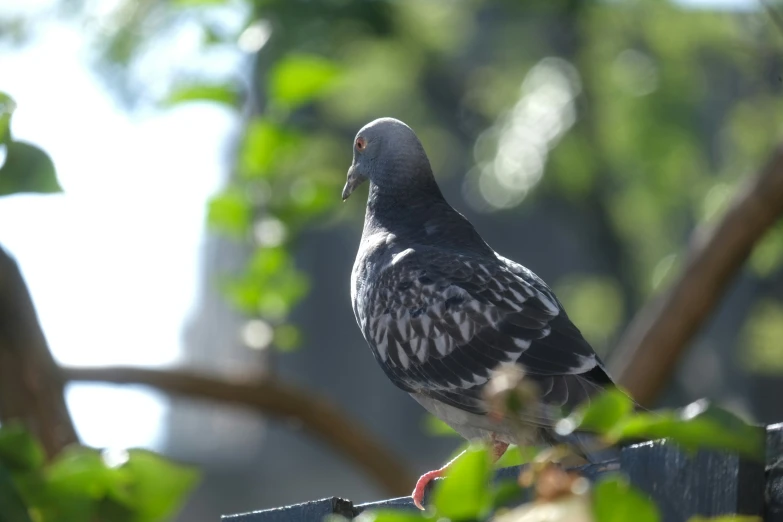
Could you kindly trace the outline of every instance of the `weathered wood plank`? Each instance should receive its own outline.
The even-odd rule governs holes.
[[[694,454],[687,454],[671,443],[655,441],[635,445],[622,449],[620,465],[622,472],[627,475],[633,485],[650,495],[657,504],[665,522],[683,521],[694,515],[709,516],[735,514],[763,516],[765,478],[764,473],[764,463],[748,461],[734,454],[711,451],[699,451]]]
[[[220,518],[224,521],[233,522],[302,522],[306,521],[321,522],[326,515],[333,514],[338,514],[350,519],[356,515],[351,501],[335,497],[323,499],[279,508],[265,510],[242,514],[230,515],[225,515]]]
[[[766,467],[766,490],[765,492],[766,502],[764,518],[765,522],[783,522],[783,423],[768,426],[767,430]]]

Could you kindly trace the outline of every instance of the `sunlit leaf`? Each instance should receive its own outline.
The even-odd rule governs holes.
[[[511,445],[501,457],[495,462],[494,467],[497,468],[502,468],[518,466],[532,462],[540,450],[534,446],[525,446],[521,447],[516,445]]]
[[[616,279],[592,274],[571,275],[557,282],[555,290],[575,324],[579,325],[584,336],[599,352],[605,348],[610,337],[617,330],[623,318],[624,307],[621,289]]]
[[[739,418],[727,411],[712,405],[704,399],[690,404],[681,410],[640,414],[632,416],[621,422],[610,433],[611,438],[618,440],[643,438],[648,439],[668,438],[687,450],[694,451],[702,448],[736,452],[754,460],[764,460],[764,430],[749,425]]]
[[[231,84],[213,84],[195,83],[182,85],[174,89],[165,100],[165,104],[170,106],[188,102],[201,101],[213,102],[234,107],[238,104],[239,94],[236,87]]]
[[[47,469],[47,477],[49,486],[55,491],[64,495],[81,496],[88,498],[101,499],[111,491],[120,490],[127,484],[127,477],[125,473],[117,469],[107,467],[97,450],[80,446],[73,446],[62,451]]]
[[[208,224],[212,228],[228,235],[239,238],[244,236],[250,230],[252,210],[250,203],[244,193],[238,187],[229,187],[221,193],[215,196],[210,200],[208,208]]]
[[[0,427],[0,465],[4,465],[9,471],[28,471],[40,468],[43,464],[45,458],[43,449],[39,442],[19,423],[9,423]]]
[[[437,436],[452,436],[457,437],[459,436],[454,429],[440,419],[430,414],[426,414],[424,417],[424,429],[427,434]]]
[[[187,495],[196,485],[199,479],[199,474],[193,467],[181,465],[165,459],[149,451],[137,449],[129,451],[129,460],[121,468],[128,473],[132,483],[129,489],[134,500],[134,509],[137,522],[154,522],[166,520],[175,514],[185,499]]]
[[[36,146],[28,143],[17,141],[12,141],[3,145],[6,149],[6,160],[0,168],[0,196],[18,193],[54,193],[62,190],[57,180],[54,165],[48,154]]]
[[[613,429],[615,426],[633,412],[634,406],[633,400],[619,389],[610,389],[593,398],[586,407],[575,414],[576,421],[574,426],[587,431],[593,431],[599,433],[606,433]]]
[[[0,143],[7,143],[10,139],[10,134],[9,129],[11,117],[16,107],[14,100],[6,94],[0,91]]]
[[[294,154],[300,139],[299,134],[284,129],[267,119],[260,118],[251,121],[247,127],[241,144],[239,158],[240,173],[247,178],[269,177],[272,173],[275,165]]]
[[[450,465],[446,473],[445,478],[438,486],[434,492],[433,503],[439,515],[455,521],[460,520],[474,519],[487,510],[490,502],[490,486],[491,468],[488,450],[482,446],[471,445],[457,460]]]
[[[783,374],[783,345],[780,341],[783,336],[783,305],[776,300],[766,299],[757,303],[750,309],[746,323],[742,329],[739,342],[741,359],[745,367],[753,373],[777,375]]]
[[[654,502],[635,489],[623,478],[616,476],[602,478],[595,486],[593,492],[593,507],[596,522],[626,522],[630,521],[639,522],[659,522],[660,516],[657,507]]]
[[[424,520],[429,520],[423,514],[416,512],[405,510],[390,510],[375,510],[363,513],[354,519],[357,522],[420,522]]]
[[[290,54],[277,63],[270,74],[269,87],[270,97],[274,102],[289,108],[294,108],[313,99],[324,92],[326,88],[330,86],[338,74],[339,69],[334,62],[320,56],[304,54]]]

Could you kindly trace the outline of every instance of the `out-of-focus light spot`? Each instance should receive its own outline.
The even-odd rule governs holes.
[[[783,375],[783,345],[780,341],[783,336],[783,305],[772,299],[762,301],[751,309],[741,335],[741,341],[738,345],[742,347],[741,357],[745,367],[752,373],[770,375]]]
[[[689,420],[694,418],[702,413],[706,410],[708,403],[706,400],[698,400],[686,406],[683,411],[681,417],[682,415],[683,420]]]
[[[106,466],[109,468],[117,468],[128,462],[129,458],[129,454],[125,449],[111,448],[106,448],[101,453],[101,458]]]
[[[291,184],[290,191],[291,197],[299,204],[303,206],[308,206],[314,201],[317,196],[317,189],[311,180],[300,179]]]
[[[272,342],[274,335],[274,330],[269,324],[262,320],[258,319],[253,319],[246,323],[242,330],[242,338],[245,345],[252,349],[259,350],[266,349]]]
[[[266,217],[259,220],[254,226],[254,235],[257,242],[260,246],[272,247],[279,246],[285,240],[287,233],[285,226],[281,221],[273,217]]]
[[[558,281],[555,287],[555,291],[562,301],[572,320],[579,325],[584,336],[600,354],[604,354],[610,343],[610,339],[616,332],[622,320],[624,307],[622,292],[619,284],[614,278],[595,274],[572,274]]]
[[[463,188],[467,200],[478,210],[498,210],[518,205],[542,177],[549,152],[572,125],[576,118],[574,99],[582,89],[577,70],[567,61],[557,58],[545,58],[530,70],[523,82],[517,103],[479,137],[474,148],[474,157],[478,167],[474,176],[468,176]]]
[[[562,436],[566,436],[572,433],[576,428],[576,424],[573,418],[567,417],[558,421],[555,426],[555,430],[557,434]]]
[[[708,221],[719,215],[721,210],[723,210],[728,202],[733,192],[734,187],[728,183],[717,183],[708,190],[702,201],[702,220]]]
[[[263,206],[270,201],[272,189],[268,182],[264,180],[255,180],[253,184],[249,187],[247,187],[246,192],[248,199],[254,206]]]
[[[613,64],[613,72],[614,78],[618,85],[632,96],[642,96],[647,95],[653,92],[657,89],[659,81],[658,70],[652,59],[646,54],[634,49],[627,49],[618,55]]]
[[[271,36],[271,24],[266,20],[259,20],[246,28],[239,37],[237,43],[240,50],[247,53],[254,53],[258,51],[264,46]]]
[[[0,169],[4,165],[7,157],[7,146],[4,144],[0,144]]]

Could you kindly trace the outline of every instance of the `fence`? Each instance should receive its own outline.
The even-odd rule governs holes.
[[[735,514],[760,516],[766,522],[783,522],[783,423],[766,427],[766,462],[756,462],[744,459],[735,454],[704,450],[691,454],[684,453],[675,445],[666,441],[649,441],[622,448],[619,459],[582,467],[579,471],[591,480],[604,473],[618,470],[626,475],[634,486],[645,492],[658,504],[663,522],[684,522],[693,515],[712,516]],[[369,509],[382,507],[386,508],[415,509],[409,497],[355,505],[349,500],[334,497],[285,507],[223,517],[224,522],[320,522],[327,514],[338,514],[350,519]],[[520,468],[505,468],[497,472],[496,479],[513,478],[519,474]]]

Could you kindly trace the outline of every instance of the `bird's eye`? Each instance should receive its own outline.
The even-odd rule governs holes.
[[[366,142],[364,138],[360,137],[356,139],[356,141],[355,146],[358,151],[360,151],[364,150],[366,146]]]

